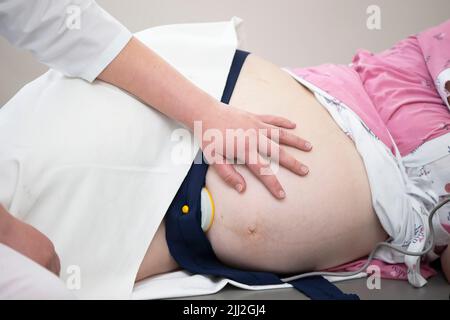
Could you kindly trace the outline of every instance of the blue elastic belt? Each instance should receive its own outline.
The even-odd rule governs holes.
[[[200,196],[202,188],[204,187],[208,165],[204,160],[201,151],[197,158],[194,162],[176,195],[165,216],[166,232],[166,237],[170,253],[181,267],[192,273],[224,277],[248,285],[276,285],[284,283],[277,274],[266,272],[256,272],[240,270],[223,265],[216,256],[207,237],[201,227],[201,219]],[[317,276],[296,280],[288,283],[312,299],[327,300],[331,299],[348,300],[356,300],[359,296],[344,293],[334,285],[322,277]],[[241,69],[248,53],[240,50],[236,51],[221,102],[228,104]],[[186,204],[189,208],[189,214],[183,214],[182,209]]]

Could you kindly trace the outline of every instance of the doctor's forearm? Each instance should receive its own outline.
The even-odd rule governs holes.
[[[286,118],[270,115],[259,115],[242,111],[237,108],[224,108],[222,103],[196,86],[182,75],[150,49],[133,37],[125,47],[97,78],[130,92],[147,104],[192,130],[196,121],[201,121],[202,128],[205,132],[211,129],[218,131],[226,138],[228,130],[239,130],[241,139],[246,139],[246,132],[253,133],[258,142],[256,146],[246,142],[239,151],[233,138],[215,144],[210,142],[201,132],[194,132],[202,149],[206,146],[212,146],[208,151],[211,156],[208,160],[215,168],[223,180],[239,192],[243,192],[245,188],[245,181],[241,174],[229,163],[225,163],[225,159],[235,157],[228,154],[225,146],[235,146],[227,150],[239,152],[240,158],[276,198],[281,199],[285,198],[285,193],[277,178],[270,170],[260,153],[259,142],[263,142],[266,146],[270,146],[271,152],[279,152],[279,164],[302,177],[308,173],[308,169],[289,153],[280,148],[280,144],[288,145],[297,149],[307,151],[311,151],[311,144],[287,130],[295,129],[295,124]]]
[[[215,107],[218,103],[215,99],[197,87],[150,49],[133,37],[120,53],[103,71],[97,78],[112,84],[125,90],[137,97],[147,104],[155,108],[169,117],[182,123],[192,129],[195,120],[200,120],[208,113],[213,114]]]

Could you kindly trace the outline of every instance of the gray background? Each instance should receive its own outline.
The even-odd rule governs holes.
[[[325,62],[348,63],[357,48],[364,48],[374,51],[383,50],[402,38],[444,21],[450,17],[450,0],[282,0],[114,0],[100,0],[96,1],[133,32],[157,25],[175,23],[217,21],[227,20],[233,16],[238,16],[244,19],[243,31],[245,35],[244,42],[245,48],[282,66],[303,66],[319,64]],[[45,71],[46,67],[34,61],[30,54],[11,47],[4,39],[0,37],[0,106],[7,102],[22,86]],[[381,7],[382,29],[373,31],[366,29],[366,9],[371,3]]]

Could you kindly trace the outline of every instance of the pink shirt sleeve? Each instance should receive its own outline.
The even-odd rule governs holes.
[[[417,37],[430,73],[435,82],[436,88],[442,98],[449,109],[450,109],[450,105],[448,100],[450,93],[446,88],[446,83],[450,81],[450,19],[440,25],[427,30],[421,33]]]

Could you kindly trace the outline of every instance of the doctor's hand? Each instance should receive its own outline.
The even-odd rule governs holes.
[[[0,242],[27,257],[55,274],[59,276],[60,270],[60,261],[52,242],[43,234],[38,230],[14,217],[10,214],[0,205]]]
[[[280,165],[299,175],[305,175],[302,165],[279,145],[288,145],[304,151],[312,150],[305,141],[288,131],[295,128],[295,124],[281,117],[256,115],[224,105],[196,86],[150,49],[133,37],[121,52],[99,75],[97,79],[110,83],[131,93],[147,104],[173,119],[182,123],[193,131],[199,142],[200,140],[203,152],[212,154],[207,159],[226,182],[240,192],[244,191],[246,187],[244,178],[237,172],[232,164],[223,163],[225,159],[232,160],[236,159],[245,164],[250,170],[267,188],[276,198],[281,199],[285,197],[284,191],[277,178],[264,160],[264,143],[272,151],[271,160],[275,157]],[[236,139],[227,139],[226,134],[227,129],[241,130],[249,132],[250,136],[246,139],[245,145],[242,149],[231,145],[234,141],[244,137],[245,133],[238,134]],[[217,143],[211,144],[211,137],[219,131],[225,139],[220,139],[224,144]],[[199,121],[202,125],[203,134],[197,134],[194,127]],[[248,141],[256,139],[259,145],[254,146]],[[236,151],[236,156],[229,156],[231,151]],[[279,142],[275,137],[279,132]]]
[[[271,115],[257,115],[229,106],[219,103],[217,108],[211,108],[211,112],[203,117],[202,121],[197,123],[202,125],[201,136],[197,136],[199,129],[194,127],[194,133],[199,141],[206,159],[224,181],[239,192],[243,192],[247,186],[241,174],[234,167],[235,163],[245,164],[248,168],[265,186],[276,198],[283,199],[286,195],[282,187],[265,156],[269,156],[271,160],[299,175],[304,177],[310,170],[286,151],[281,145],[287,145],[303,151],[309,151],[313,148],[310,143],[290,132],[296,125],[288,119]]]

